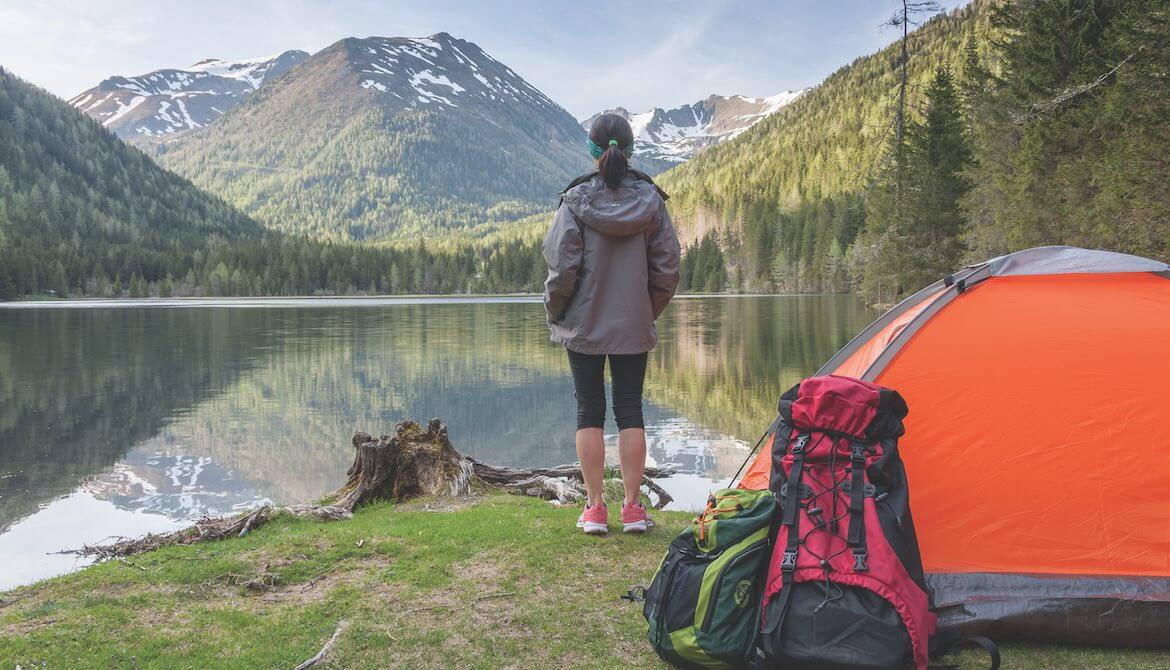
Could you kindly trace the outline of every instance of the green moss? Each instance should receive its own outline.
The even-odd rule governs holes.
[[[110,562],[0,595],[0,670],[22,667],[257,668],[292,667],[316,653],[343,619],[350,623],[321,668],[400,667],[541,667],[596,668],[662,667],[647,644],[639,607],[618,599],[630,585],[647,582],[668,541],[690,521],[690,513],[657,513],[661,528],[646,536],[585,537],[573,525],[579,510],[506,495],[493,495],[448,511],[428,511],[422,503],[369,505],[348,521],[327,523],[282,517],[240,539],[159,550],[121,562]],[[1005,648],[1006,668],[1163,668],[1170,659],[1164,652],[1108,650],[1027,645]],[[271,588],[256,588],[243,585],[257,575],[275,575]],[[962,667],[981,668],[979,656],[964,657]]]

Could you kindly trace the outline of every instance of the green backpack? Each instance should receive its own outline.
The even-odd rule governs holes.
[[[657,654],[667,662],[682,668],[742,668],[751,661],[759,625],[760,599],[763,590],[773,516],[778,506],[769,490],[723,489],[710,496],[707,507],[692,523],[691,527],[673,540],[650,585],[645,591],[643,613],[649,624],[648,637]]]

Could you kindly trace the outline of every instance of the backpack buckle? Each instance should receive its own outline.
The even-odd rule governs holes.
[[[791,453],[794,454],[803,453],[809,440],[809,434],[805,433],[801,433],[794,441],[791,447]]]
[[[802,482],[796,489],[796,493],[800,500],[804,500],[812,498],[812,488]],[[786,500],[788,495],[788,483],[786,482],[781,485],[779,494],[781,501]]]
[[[854,549],[853,554],[855,562],[853,569],[854,572],[864,572],[868,570],[868,555],[866,549]]]
[[[865,453],[865,446],[858,443],[853,443],[851,446],[851,453],[850,458],[853,463],[864,463],[866,458]]]
[[[797,550],[786,550],[783,554],[781,566],[781,572],[790,573],[795,571],[797,562]]]
[[[874,497],[877,495],[876,490],[876,486],[870,483],[866,482],[863,485],[863,497]],[[848,494],[852,493],[852,481],[846,480],[839,485],[842,492]]]

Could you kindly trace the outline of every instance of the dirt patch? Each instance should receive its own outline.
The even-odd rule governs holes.
[[[503,582],[508,573],[506,566],[507,562],[506,558],[499,556],[499,552],[485,551],[477,554],[466,561],[456,564],[455,569],[457,585],[468,584],[476,585],[481,589],[487,591]]]
[[[330,592],[341,586],[353,586],[367,595],[382,601],[397,601],[402,586],[377,577],[392,561],[389,557],[379,556],[371,556],[344,564],[343,569],[327,573],[299,584],[284,586],[276,585],[260,593],[256,599],[264,603],[303,605],[324,600]]]

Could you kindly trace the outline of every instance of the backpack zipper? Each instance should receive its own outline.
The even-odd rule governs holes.
[[[750,554],[764,547],[769,543],[769,539],[764,539],[752,544],[737,556],[732,559],[724,566],[713,585],[706,614],[702,625],[700,629],[703,632],[708,632],[710,628],[715,608],[718,601],[718,596],[721,589],[723,578],[728,571],[736,564]]]

